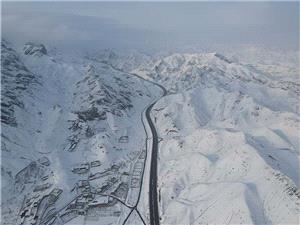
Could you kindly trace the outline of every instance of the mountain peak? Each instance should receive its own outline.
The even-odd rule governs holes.
[[[31,42],[27,42],[24,46],[23,48],[25,56],[26,55],[33,55],[41,57],[41,56],[46,55],[47,55],[47,51],[46,47],[42,44],[38,44]]]
[[[230,64],[232,63],[232,61],[228,59],[228,58],[221,54],[216,52],[215,54],[214,52],[214,56],[220,59],[221,60],[222,60]]]

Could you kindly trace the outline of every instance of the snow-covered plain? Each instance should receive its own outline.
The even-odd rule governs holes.
[[[157,102],[152,111],[152,117],[159,135],[158,184],[161,224],[187,225],[198,224],[299,224],[300,186],[299,171],[299,99],[300,91],[297,55],[274,52],[262,54],[258,49],[229,53],[227,57],[219,53],[161,54],[151,56],[135,52],[121,54],[109,50],[94,54],[82,54],[65,55],[54,49],[48,49],[36,43],[28,43],[20,48],[2,40],[1,63],[1,84],[2,160],[1,169],[2,192],[1,207],[3,224],[61,224],[122,224],[134,205],[139,203],[125,224],[143,224],[141,218],[149,224],[148,199],[149,157],[145,159],[146,135],[142,121],[146,121],[143,115],[145,108],[161,96],[160,90],[147,80],[159,83],[167,89],[168,94]],[[143,178],[141,175],[143,163],[147,163]],[[138,199],[141,183],[143,183],[141,198]],[[148,142],[148,156],[151,147]]]

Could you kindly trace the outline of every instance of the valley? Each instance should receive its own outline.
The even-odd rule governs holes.
[[[2,81],[1,99],[2,147],[2,212],[3,224],[31,225],[124,224],[137,225],[144,224],[282,224],[286,223],[297,224],[299,211],[299,109],[300,84],[295,76],[297,69],[290,65],[286,67],[271,62],[272,67],[262,64],[247,64],[217,53],[179,53],[151,56],[136,52],[122,53],[107,50],[94,54],[63,54],[56,49],[49,48],[39,43],[29,42],[19,48],[6,40],[2,40],[1,65]],[[277,75],[278,71],[284,71],[285,75]]]

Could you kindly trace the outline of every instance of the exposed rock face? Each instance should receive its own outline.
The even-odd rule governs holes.
[[[25,106],[21,100],[22,93],[27,90],[29,85],[33,83],[37,83],[37,80],[34,74],[29,71],[26,67],[20,60],[18,55],[9,45],[4,39],[1,42],[2,53],[1,62],[1,87],[2,85],[1,94],[1,122],[8,125],[13,126],[17,126],[16,119],[14,115],[15,107],[23,108]]]
[[[76,91],[73,95],[78,109],[72,112],[77,115],[76,120],[69,121],[72,123],[69,129],[72,130],[73,135],[69,137],[70,146],[66,148],[70,151],[74,151],[81,138],[89,138],[94,135],[93,128],[98,121],[107,119],[107,112],[117,117],[121,117],[124,115],[133,107],[131,98],[137,95],[136,90],[131,90],[129,81],[121,76],[112,75],[108,79],[104,73],[109,72],[109,69],[104,69],[96,68],[92,65],[87,66],[87,72],[85,77],[76,83]],[[116,88],[115,84],[117,84],[119,88]],[[105,79],[111,80],[109,82]]]
[[[127,82],[115,76],[113,81],[119,85],[119,89],[114,88],[104,81],[101,77],[101,73],[96,71],[96,70],[93,66],[89,66],[87,70],[88,71],[86,77],[78,82],[76,86],[78,90],[74,95],[77,102],[78,100],[81,109],[75,112],[82,121],[90,121],[95,119],[102,120],[106,118],[106,113],[110,112],[115,115],[122,116],[126,110],[130,109],[132,106],[130,98],[134,95],[128,88],[129,87]]]
[[[221,60],[222,60],[230,64],[233,62],[226,57],[218,53],[215,53],[214,56],[220,59]]]
[[[97,119],[101,120],[106,119],[106,113],[104,112],[99,113],[97,108],[95,107],[93,107],[89,109],[88,110],[76,112],[76,115],[77,113],[79,119],[85,121],[91,121]]]
[[[40,57],[47,54],[47,50],[43,44],[37,44],[30,42],[29,42],[25,44],[23,50],[24,50],[24,54],[27,55],[34,55]]]

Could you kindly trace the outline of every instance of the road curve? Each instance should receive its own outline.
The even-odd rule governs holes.
[[[150,115],[152,109],[158,100],[167,95],[167,91],[163,86],[159,84],[141,77],[136,74],[127,72],[115,67],[112,64],[106,63],[105,64],[109,65],[112,69],[128,74],[132,75],[152,84],[157,86],[161,89],[163,93],[161,97],[159,98],[154,102],[147,108],[145,113],[147,121],[151,130],[153,143],[152,141],[152,151],[150,167],[150,171],[149,194],[149,200],[150,220],[150,224],[153,225],[159,225],[160,222],[159,217],[158,199],[157,184],[157,168],[158,146],[158,138],[156,129]],[[141,190],[140,189],[138,200],[136,204],[129,214],[126,219],[125,219],[123,224],[126,224],[127,220],[132,212],[137,206],[139,201],[140,195]],[[139,214],[141,219],[143,220],[140,214]],[[143,223],[145,224],[144,220]]]
[[[157,177],[157,168],[158,146],[158,137],[156,129],[150,115],[151,111],[153,107],[159,99],[158,99],[148,107],[145,114],[152,133],[152,151],[150,168],[150,172],[149,193],[149,197],[150,219],[150,224],[153,225],[159,225],[160,221],[158,206]],[[162,97],[164,97],[167,93],[166,89],[162,86],[158,84],[154,83],[154,84],[158,86],[163,90],[163,93]]]

